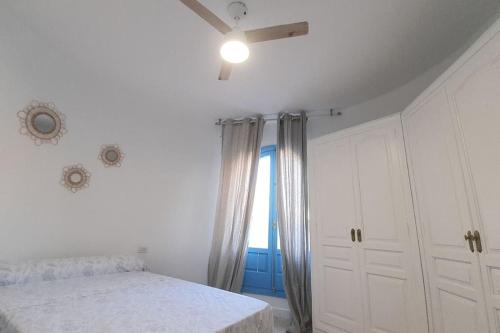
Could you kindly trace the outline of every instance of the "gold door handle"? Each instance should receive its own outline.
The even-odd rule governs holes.
[[[357,234],[358,242],[361,242],[362,241],[361,230],[362,229],[357,229]]]
[[[474,234],[473,238],[476,244],[476,248],[479,253],[483,252],[482,251],[482,246],[481,242],[480,233],[476,230],[474,233]]]
[[[474,248],[473,244],[474,236],[473,236],[471,231],[468,231],[466,235],[464,235],[465,240],[467,240],[469,244],[469,249],[470,247],[471,252],[474,252]]]
[[[352,242],[355,242],[356,238],[355,240],[355,230],[353,227],[351,230],[351,238]]]

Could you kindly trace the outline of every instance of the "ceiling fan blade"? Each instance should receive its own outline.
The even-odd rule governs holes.
[[[223,34],[230,32],[233,29],[228,25],[198,1],[196,0],[179,0],[189,8],[206,21],[216,29]]]
[[[218,79],[221,80],[228,80],[231,73],[232,68],[232,64],[228,62],[224,61],[223,61]]]
[[[300,22],[296,23],[274,26],[258,29],[246,31],[245,33],[248,43],[254,43],[272,40],[291,37],[299,36],[308,34],[309,30],[308,22]]]

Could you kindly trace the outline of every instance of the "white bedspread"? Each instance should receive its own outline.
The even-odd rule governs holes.
[[[255,299],[181,280],[145,272],[127,272],[61,280],[38,282],[0,287],[0,333],[33,333],[86,332],[108,333],[119,332],[147,332],[198,333],[207,332],[242,333],[271,333],[273,325],[272,310],[268,304]]]

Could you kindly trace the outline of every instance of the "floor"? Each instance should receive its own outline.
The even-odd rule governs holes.
[[[289,320],[274,316],[274,328],[273,333],[286,333],[286,329],[290,326],[290,322]]]
[[[258,299],[263,301],[271,305],[273,309],[274,315],[274,328],[273,333],[286,333],[286,329],[291,326],[290,311],[287,302],[285,298],[280,298],[260,295],[244,293],[244,295]]]

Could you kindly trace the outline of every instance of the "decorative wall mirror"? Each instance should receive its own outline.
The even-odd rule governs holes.
[[[64,168],[63,175],[61,180],[61,184],[69,190],[74,193],[84,188],[88,187],[91,175],[81,164],[72,165]]]
[[[37,146],[45,143],[57,144],[61,138],[66,132],[64,115],[58,111],[53,103],[46,103],[34,101],[22,110],[18,112],[18,117],[20,121],[20,133],[28,136],[32,138]]]
[[[125,155],[123,153],[118,145],[102,145],[100,153],[98,157],[103,163],[106,167],[112,167],[110,166],[120,167]]]

